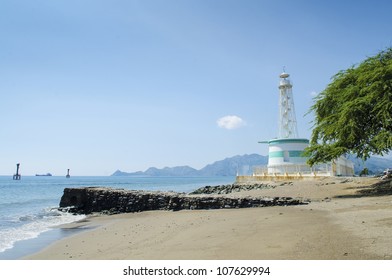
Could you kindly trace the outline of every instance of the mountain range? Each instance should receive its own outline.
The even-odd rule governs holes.
[[[153,167],[148,168],[146,171],[140,171],[131,173],[123,172],[118,170],[111,175],[114,176],[207,176],[235,176],[239,170],[241,174],[243,174],[244,168],[255,165],[266,165],[268,162],[268,157],[256,154],[244,155],[239,155],[224,159],[207,165],[203,168],[199,170],[188,166],[167,167],[160,169]]]
[[[249,176],[252,172],[250,167],[254,166],[267,165],[268,161],[268,156],[264,156],[256,154],[247,154],[243,155],[239,155],[227,158],[207,165],[200,170],[187,166],[166,167],[159,169],[155,167],[151,167],[144,171],[133,172],[129,173],[118,170],[114,172],[111,176],[175,176],[181,177],[192,176],[236,176],[237,172],[243,175],[248,174]],[[392,160],[390,159],[376,157],[372,157],[365,162],[357,158],[352,157],[350,158],[354,163],[354,169],[356,174],[357,174],[366,167],[369,171],[370,174],[377,174],[388,168],[392,168]]]
[[[379,157],[372,157],[368,159],[368,160],[364,162],[364,161],[358,158],[352,156],[347,157],[354,163],[354,168],[355,174],[359,174],[365,167],[369,170],[369,174],[378,174],[382,172],[386,169],[388,168],[392,168],[392,159],[383,158]]]

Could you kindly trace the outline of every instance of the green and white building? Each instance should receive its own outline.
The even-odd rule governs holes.
[[[268,144],[269,148],[268,159],[268,174],[277,174],[294,173],[303,172],[308,169],[308,165],[306,163],[307,158],[303,154],[304,149],[309,145],[309,140],[301,138],[281,138],[277,139],[273,139],[268,141],[263,141],[259,142]]]

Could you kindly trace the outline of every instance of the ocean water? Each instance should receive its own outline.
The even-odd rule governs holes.
[[[113,177],[109,176],[105,177],[73,177],[69,178],[53,176],[52,177],[30,176],[26,176],[19,180],[12,180],[12,176],[0,176],[0,257],[9,251],[18,248],[17,244],[27,240],[31,241],[60,225],[76,221],[84,218],[84,215],[77,215],[61,212],[57,210],[64,188],[69,187],[98,186],[138,190],[146,190],[188,192],[207,185],[216,185],[234,183],[235,177]]]

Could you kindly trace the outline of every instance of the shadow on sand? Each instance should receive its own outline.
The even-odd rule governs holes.
[[[381,180],[378,182],[369,186],[363,186],[352,188],[357,190],[355,194],[343,195],[335,196],[335,198],[353,198],[368,197],[372,197],[383,196],[392,195],[392,179],[388,179],[386,180]]]

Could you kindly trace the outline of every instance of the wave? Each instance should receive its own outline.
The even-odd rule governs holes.
[[[86,216],[82,215],[76,215],[59,211],[55,208],[47,208],[36,214],[23,215],[14,220],[13,226],[0,229],[0,253],[5,251],[14,247],[15,243],[19,241],[30,239],[38,237],[42,233],[48,231],[52,228],[60,225],[69,223],[77,221],[82,219]]]

